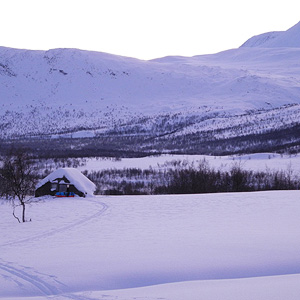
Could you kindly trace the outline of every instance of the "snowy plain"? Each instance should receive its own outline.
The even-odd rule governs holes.
[[[104,196],[68,199],[54,198],[42,198],[28,206],[27,217],[33,220],[24,224],[18,224],[12,215],[12,208],[3,201],[0,206],[0,254],[0,300],[15,300],[76,299],[80,300],[105,299],[131,300],[136,299],[166,299],[170,300],[223,299],[300,299],[300,191],[271,191],[264,192],[190,195],[138,196]],[[241,157],[248,169],[255,169],[268,163],[276,169],[299,166],[299,156],[287,157],[267,153]],[[99,169],[101,164],[135,166],[148,168],[148,164],[163,164],[174,156],[164,156],[120,161],[90,160],[85,167]],[[237,157],[205,157],[211,162],[227,164],[236,161]],[[203,156],[183,157],[193,161],[202,160]]]
[[[275,170],[282,171],[292,170],[296,174],[300,174],[300,155],[295,154],[291,155],[272,153],[256,153],[254,154],[222,156],[196,155],[174,155],[170,154],[149,156],[140,158],[124,158],[120,159],[100,158],[87,158],[84,166],[78,167],[82,171],[87,170],[92,171],[96,171],[108,169],[120,169],[129,168],[150,169],[148,168],[157,169],[163,169],[171,166],[173,162],[180,161],[184,164],[195,167],[204,161],[206,161],[210,167],[223,170],[228,170],[237,164],[243,169],[257,171]]]

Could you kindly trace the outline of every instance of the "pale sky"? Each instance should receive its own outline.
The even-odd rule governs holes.
[[[254,35],[270,31],[279,31],[286,30],[300,21],[299,6],[299,0],[205,0],[60,0],[0,0],[1,15],[0,20],[0,46],[28,49],[45,50],[56,48],[77,48],[85,50],[91,50],[144,59],[149,59],[172,55],[189,56],[214,53],[238,47],[248,39]]]

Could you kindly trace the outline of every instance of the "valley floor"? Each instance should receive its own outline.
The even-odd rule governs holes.
[[[86,170],[93,171],[112,169],[134,168],[147,169],[151,168],[156,169],[158,168],[165,169],[176,162],[180,161],[189,165],[189,166],[193,164],[195,168],[204,160],[213,168],[223,170],[230,170],[235,165],[240,165],[241,168],[246,170],[261,171],[271,170],[284,171],[290,170],[295,174],[300,174],[300,155],[296,154],[292,155],[288,155],[272,153],[257,153],[255,154],[234,155],[228,156],[191,155],[173,155],[169,154],[157,156],[150,156],[139,158],[124,158],[116,160],[117,159],[101,158],[86,158],[86,164],[78,168],[82,171]]]
[[[10,206],[2,202],[0,206],[0,225],[1,229],[0,246],[0,299],[20,300],[69,299],[87,300],[104,299],[130,300],[135,299],[167,299],[171,300],[222,299],[300,299],[300,281],[300,191],[272,191],[265,192],[193,195],[104,197],[65,199],[45,198],[29,205],[27,215],[33,221],[22,224],[18,224],[12,215]]]

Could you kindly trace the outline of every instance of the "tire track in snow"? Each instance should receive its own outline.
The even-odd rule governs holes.
[[[31,237],[25,238],[20,240],[7,243],[0,245],[0,247],[4,247],[8,246],[21,244],[23,243],[30,242],[42,239],[42,238],[46,238],[65,231],[83,224],[87,223],[96,218],[102,215],[109,207],[109,206],[102,202],[98,202],[94,200],[89,200],[87,201],[92,202],[98,205],[101,205],[101,209],[100,209],[95,213],[89,216],[79,220],[71,224],[55,229],[44,232]]]
[[[52,276],[39,273],[33,270],[31,274],[24,269],[30,269],[23,267],[22,269],[13,267],[11,263],[8,263],[1,260],[0,265],[0,269],[2,274],[9,274],[5,276],[7,277],[18,285],[30,284],[32,286],[38,291],[39,291],[44,295],[56,295],[60,293],[60,290],[54,285],[64,285],[58,281]],[[54,283],[49,283],[51,281]]]

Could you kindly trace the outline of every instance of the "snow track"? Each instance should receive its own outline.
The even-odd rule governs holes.
[[[61,300],[65,298],[67,299],[78,300],[132,300],[169,300],[169,299],[162,297],[140,296],[132,297],[131,297],[119,295],[107,294],[97,295],[97,298],[93,297],[90,297],[86,295],[85,294],[92,294],[90,293],[85,292],[84,295],[82,293],[81,295],[75,294],[64,294],[59,296],[59,300]]]
[[[36,235],[19,240],[7,243],[1,244],[0,247],[4,247],[9,246],[23,244],[23,243],[36,241],[45,238],[47,238],[56,234],[61,233],[68,230],[73,228],[84,224],[87,223],[100,216],[108,209],[108,206],[104,203],[89,199],[89,200],[86,201],[92,202],[96,204],[101,207],[95,212],[95,213],[89,216],[79,220],[71,224],[58,228],[41,233]]]
[[[25,267],[16,267],[11,264],[0,259],[0,264],[1,276],[8,280],[13,282],[17,285],[22,289],[26,289],[27,291],[28,284],[33,290],[41,292],[44,295],[55,295],[60,293],[60,289],[55,286],[59,285],[63,285],[62,283],[56,280],[54,276],[46,275],[35,271],[31,268]]]
[[[64,298],[68,299],[77,300],[99,300],[103,299],[108,300],[121,300],[123,299],[117,296],[105,295],[101,296],[101,298],[97,297],[98,298],[92,298],[87,296],[74,294],[63,294],[62,296],[61,294],[59,299],[64,299]],[[138,300],[142,300],[144,299],[138,298],[135,299]],[[146,299],[150,300],[152,299],[148,298]],[[162,298],[161,300],[163,300]]]
[[[67,285],[65,285],[56,279],[56,276],[44,274],[37,271],[30,267],[18,265],[14,263],[6,261],[0,258],[0,279],[3,278],[5,285],[8,284],[13,286],[12,290],[16,287],[23,292],[21,293],[33,295],[39,293],[46,296],[57,295],[63,292],[59,289]],[[12,246],[21,246],[32,243],[69,230],[93,221],[102,215],[108,208],[107,204],[88,198],[83,201],[91,202],[96,205],[96,207],[93,213],[69,224],[52,230],[45,231],[35,235],[0,245],[0,248],[4,254],[5,248]],[[71,299],[87,299],[81,297]],[[2,290],[0,285],[0,295]]]

